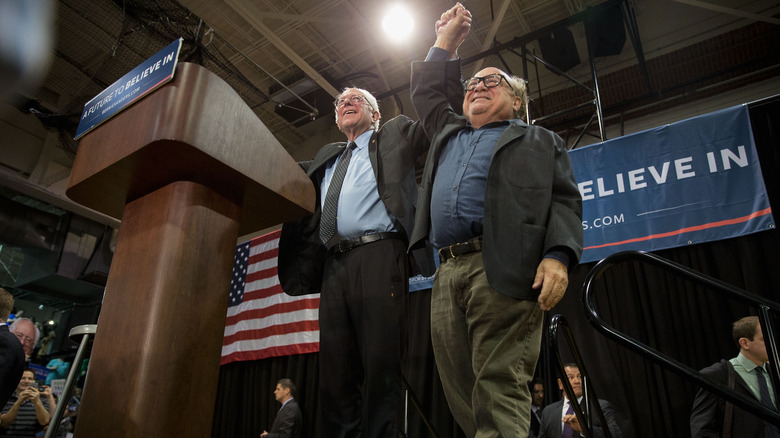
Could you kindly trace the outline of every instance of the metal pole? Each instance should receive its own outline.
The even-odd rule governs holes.
[[[83,325],[72,328],[69,334],[70,339],[81,334],[81,341],[74,360],[70,370],[62,393],[53,415],[50,420],[48,428],[44,438],[53,438],[59,427],[59,423],[62,417],[76,380],[91,336],[94,336],[98,325],[92,325]]]

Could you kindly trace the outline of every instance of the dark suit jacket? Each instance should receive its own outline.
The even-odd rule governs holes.
[[[376,180],[379,196],[389,212],[397,219],[405,236],[411,235],[415,217],[415,207],[417,199],[417,187],[415,171],[418,161],[422,163],[429,146],[429,142],[420,124],[402,115],[390,120],[371,136],[369,143],[369,156]],[[313,215],[285,223],[280,236],[278,263],[278,274],[283,291],[291,295],[302,295],[320,292],[326,249],[319,239],[319,231],[321,196],[320,187],[327,165],[342,152],[347,142],[325,144],[312,161],[302,165],[311,179],[317,194],[315,211]],[[413,252],[411,275],[421,272],[430,276],[435,269],[432,257],[432,249]],[[442,80],[450,86],[449,92],[458,99],[463,95],[460,83],[460,62],[448,62]]]
[[[268,435],[265,437],[272,438],[300,438],[302,426],[302,415],[299,407],[295,399],[292,399],[280,409],[275,418]]]
[[[0,327],[0,406],[4,406],[18,386],[25,368],[25,354],[21,343],[17,337],[9,331],[8,326],[4,325]]]
[[[519,299],[536,300],[539,292],[530,288],[542,257],[553,248],[560,248],[570,253],[570,266],[575,266],[582,251],[582,200],[574,178],[565,142],[553,132],[517,120],[508,126],[495,145],[486,184],[484,205],[483,258],[486,274],[490,285],[499,292]],[[431,192],[439,158],[449,139],[468,123],[463,117],[455,113],[447,101],[447,87],[443,80],[443,63],[430,61],[412,63],[412,100],[426,132],[431,139],[431,147],[421,182],[416,219],[409,246],[414,249],[427,241],[430,228],[430,214]]]
[[[545,407],[542,413],[542,418],[540,428],[539,438],[561,438],[562,430],[561,414],[563,406],[563,399]],[[619,426],[613,409],[610,403],[605,400],[598,400],[598,401],[608,425],[609,431],[613,438],[622,438],[622,432]],[[594,412],[592,419],[592,426],[593,436],[597,438],[605,436],[597,417]],[[574,438],[582,436],[574,431]]]
[[[543,408],[540,408],[535,414],[532,409],[531,414],[531,418],[528,437],[531,438],[535,438],[539,435],[540,427],[540,418]]]
[[[716,437],[722,437],[725,404],[725,400],[704,390],[700,389],[695,397],[692,408],[690,420],[691,438]],[[766,432],[763,420],[750,414],[738,407],[733,406],[732,437],[764,437]],[[729,370],[735,373],[735,391],[751,398],[755,398],[744,380],[736,373],[728,360],[723,360],[699,371],[701,374],[716,382],[727,385]]]

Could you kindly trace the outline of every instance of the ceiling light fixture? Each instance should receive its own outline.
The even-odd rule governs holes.
[[[414,22],[407,8],[400,4],[395,4],[389,8],[382,21],[382,26],[387,35],[394,40],[404,40],[410,35],[414,27]]]

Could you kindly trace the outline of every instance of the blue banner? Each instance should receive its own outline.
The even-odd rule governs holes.
[[[172,80],[180,51],[182,39],[179,38],[115,82],[98,95],[85,104],[76,134],[75,139],[78,139],[152,91]]]
[[[570,156],[583,203],[584,251],[580,262],[597,261],[613,253],[628,250],[651,251],[729,238],[774,228],[774,222],[754,143],[747,106],[742,105],[571,151]]]

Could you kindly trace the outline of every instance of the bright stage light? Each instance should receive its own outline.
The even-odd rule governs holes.
[[[414,22],[408,11],[404,6],[398,4],[391,7],[387,12],[382,21],[382,26],[387,35],[393,39],[398,40],[403,40],[411,34],[414,26]]]

